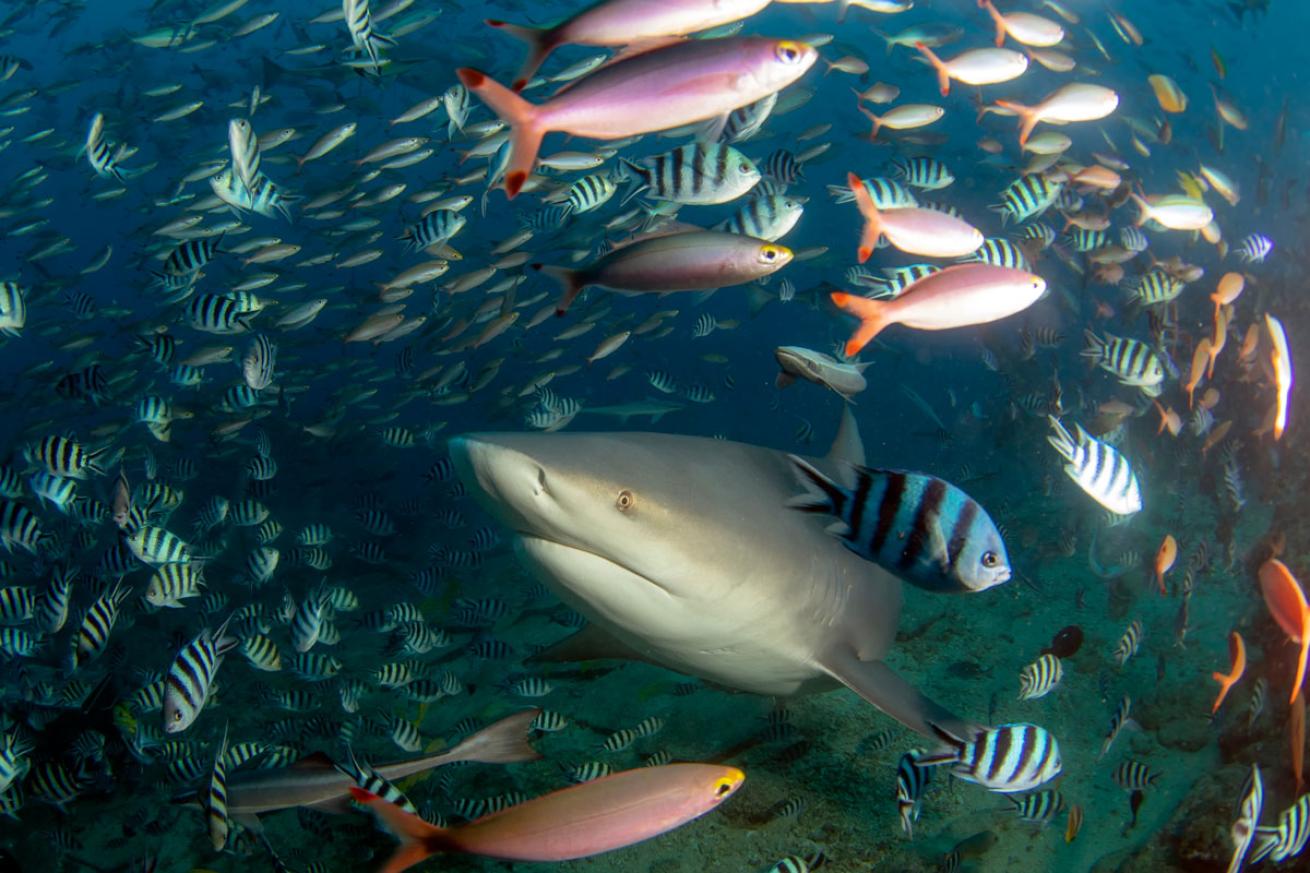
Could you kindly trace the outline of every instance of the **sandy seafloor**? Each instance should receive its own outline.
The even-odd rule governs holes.
[[[894,723],[845,690],[787,701],[793,736],[757,746],[730,760],[747,771],[747,783],[726,805],[682,830],[617,853],[563,865],[513,865],[512,870],[648,871],[658,873],[761,870],[786,855],[825,851],[830,871],[936,871],[957,840],[986,829],[999,838],[983,856],[964,860],[960,869],[981,871],[1208,870],[1226,866],[1227,836],[1247,760],[1259,760],[1266,771],[1266,824],[1293,798],[1284,737],[1286,679],[1272,676],[1269,703],[1253,731],[1245,730],[1252,674],[1235,689],[1216,721],[1209,721],[1214,669],[1227,669],[1226,632],[1260,607],[1239,566],[1202,575],[1193,598],[1186,648],[1177,647],[1173,628],[1179,600],[1156,595],[1144,564],[1112,584],[1091,575],[1082,550],[1071,557],[1046,558],[1025,568],[1039,591],[1018,582],[977,595],[941,598],[907,587],[900,638],[890,660],[934,698],[966,717],[993,722],[1032,721],[1050,729],[1060,741],[1065,767],[1058,785],[1068,804],[1082,804],[1086,822],[1073,844],[1066,844],[1064,815],[1045,828],[1019,821],[1004,797],[937,773],[911,842],[900,832],[894,795],[896,761],[902,751],[926,744],[905,730],[878,754],[859,753],[860,742]],[[628,664],[593,676],[554,679],[554,692],[536,703],[574,720],[568,730],[539,739],[546,760],[503,768],[478,765],[452,767],[455,796],[489,796],[515,788],[535,795],[566,784],[561,765],[601,759],[622,770],[661,748],[678,760],[713,760],[766,729],[772,699],[705,688],[680,696],[671,692],[687,678],[647,665]],[[264,855],[213,854],[198,810],[167,806],[172,785],[104,801],[89,797],[74,804],[69,829],[82,846],[71,853],[105,870],[154,851],[163,870],[271,870]],[[359,813],[335,818],[289,811],[266,817],[267,832],[292,870],[317,860],[333,870],[371,870],[392,844]],[[1062,684],[1042,700],[1017,701],[1018,674],[1061,627],[1075,622],[1086,632],[1082,649],[1066,661]],[[421,729],[432,738],[464,716],[498,717],[523,706],[501,688],[494,663],[480,667],[482,685],[472,698],[449,698],[429,708]],[[31,802],[18,825],[6,822],[0,828],[27,870],[50,870],[47,832],[58,820],[53,809]],[[1160,774],[1130,830],[1128,795],[1110,779],[1113,766],[1131,756]],[[663,731],[617,754],[600,751],[606,731],[630,726],[650,714],[665,719]],[[1104,760],[1096,760],[1115,705],[1124,692],[1134,697],[1133,714],[1146,730],[1124,732]],[[502,583],[505,600],[534,585],[504,553],[476,575]],[[542,615],[516,621],[504,635],[526,645],[558,639],[562,630]],[[1140,618],[1146,630],[1141,649],[1122,671],[1114,666],[1111,650],[1132,617]],[[508,869],[499,862],[447,856],[427,868],[447,871]],[[806,805],[799,818],[768,820],[771,807],[792,797]],[[1250,544],[1263,528],[1258,509],[1243,520],[1237,542]],[[369,746],[376,761],[406,757],[380,737]],[[230,700],[248,689],[233,688],[214,703],[217,712],[240,722]],[[1278,644],[1274,636],[1248,641],[1254,663],[1262,643]],[[810,745],[792,761],[782,751],[800,740]],[[411,798],[423,799],[428,781],[410,787]],[[1078,587],[1086,587],[1082,609],[1076,605]],[[88,869],[69,859],[64,869]]]

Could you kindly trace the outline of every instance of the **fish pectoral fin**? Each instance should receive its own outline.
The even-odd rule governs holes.
[[[932,725],[958,736],[973,736],[978,728],[953,714],[925,696],[916,688],[881,661],[862,661],[850,649],[840,649],[829,653],[820,663],[821,667],[837,680],[883,712],[921,735],[934,739],[939,738]]]
[[[548,647],[544,650],[528,659],[528,663],[542,663],[584,661],[602,659],[613,659],[628,660],[655,663],[644,655],[598,626],[589,624],[581,630]]]
[[[723,114],[705,123],[697,135],[697,139],[702,142],[715,143],[719,141],[722,137],[725,129],[729,120],[729,114]]]

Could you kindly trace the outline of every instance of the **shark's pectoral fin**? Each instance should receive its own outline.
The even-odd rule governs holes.
[[[928,698],[881,661],[861,661],[850,650],[831,653],[820,665],[832,676],[874,706],[919,734],[935,739],[934,725],[959,736],[972,736],[977,727],[961,719]]]
[[[598,626],[589,624],[581,630],[550,646],[528,659],[529,663],[575,662],[602,659],[617,659],[655,663],[638,651]]]

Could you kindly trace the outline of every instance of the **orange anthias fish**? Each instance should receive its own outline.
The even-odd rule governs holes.
[[[1209,297],[1215,305],[1215,312],[1217,317],[1221,307],[1234,303],[1244,290],[1245,278],[1242,273],[1228,272],[1220,279],[1216,291]]]
[[[1211,345],[1208,353],[1209,357],[1206,373],[1206,379],[1212,379],[1214,367],[1218,357],[1226,343],[1229,319],[1228,310],[1221,307],[1215,311],[1213,334],[1211,341]]]
[[[1083,811],[1081,805],[1075,804],[1069,810],[1065,836],[1066,843],[1070,843],[1075,839],[1081,828],[1083,820]]]
[[[439,828],[356,786],[351,789],[354,800],[371,808],[402,843],[380,873],[399,873],[437,853],[461,853],[513,861],[555,862],[589,857],[633,845],[675,829],[711,811],[740,788],[745,775],[734,767],[706,764],[673,764],[628,770],[547,794],[453,828]]]
[[[1167,429],[1173,437],[1177,437],[1181,431],[1182,427],[1182,421],[1180,415],[1171,408],[1164,407],[1157,401],[1153,401],[1161,420],[1157,431],[1157,435],[1161,434]]]
[[[1246,666],[1246,656],[1243,638],[1238,632],[1234,631],[1229,634],[1229,642],[1231,666],[1230,671],[1226,674],[1217,671],[1212,673],[1212,678],[1220,684],[1220,690],[1212,706],[1212,714],[1216,713],[1231,689],[1243,676]]]
[[[1300,584],[1284,563],[1276,559],[1270,559],[1261,566],[1258,574],[1263,596],[1270,613],[1290,640],[1299,645],[1298,664],[1289,702],[1297,701],[1306,670],[1307,656],[1310,651],[1310,608]]]
[[[1188,380],[1183,386],[1188,395],[1189,409],[1193,408],[1194,404],[1193,398],[1195,390],[1199,385],[1205,373],[1209,360],[1211,342],[1209,338],[1202,338],[1194,351]]]
[[[1154,564],[1155,576],[1160,593],[1165,595],[1166,591],[1164,580],[1165,575],[1172,567],[1176,560],[1178,552],[1178,544],[1172,534],[1166,534],[1157,553]]]

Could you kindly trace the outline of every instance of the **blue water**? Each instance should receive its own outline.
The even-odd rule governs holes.
[[[971,2],[922,2],[900,15],[778,3],[746,22],[742,33],[804,38],[831,33],[822,57],[859,56],[871,69],[855,76],[816,65],[782,100],[801,104],[737,147],[754,160],[830,142],[788,192],[809,197],[803,219],[780,243],[806,256],[765,281],[706,294],[620,295],[592,288],[562,318],[522,327],[558,288],[527,266],[454,297],[440,287],[495,259],[489,251],[543,205],[539,195],[491,193],[481,215],[484,181],[449,187],[485,159],[460,160],[472,138],[448,140],[444,108],[410,125],[387,124],[407,108],[456,84],[455,68],[470,65],[508,82],[524,49],[482,18],[544,23],[577,10],[575,4],[453,4],[419,0],[377,30],[440,13],[383,53],[401,74],[357,75],[340,64],[351,42],[342,22],[310,23],[324,8],[255,0],[176,47],[150,48],[131,38],[194,20],[203,3],[9,2],[0,7],[0,54],[24,61],[0,89],[0,277],[25,289],[28,319],[17,337],[0,338],[0,454],[50,539],[0,557],[1,584],[45,591],[56,566],[79,570],[68,621],[30,656],[4,659],[3,728],[33,746],[0,821],[5,869],[39,870],[57,855],[68,870],[273,870],[267,847],[236,826],[224,853],[212,850],[201,811],[169,801],[204,783],[225,727],[232,742],[275,738],[296,752],[399,760],[387,719],[410,719],[433,746],[531,704],[565,715],[571,727],[536,738],[543,762],[458,766],[404,786],[424,815],[458,821],[459,801],[554,791],[585,761],[637,768],[651,754],[740,765],[749,779],[737,797],[687,828],[569,869],[662,871],[763,870],[786,856],[823,852],[832,871],[938,869],[961,838],[992,830],[995,844],[958,862],[972,870],[1211,870],[1227,865],[1237,795],[1252,762],[1265,772],[1264,826],[1295,800],[1286,729],[1293,648],[1269,617],[1254,574],[1275,538],[1291,571],[1307,573],[1299,396],[1279,442],[1262,427],[1273,400],[1266,366],[1237,361],[1244,334],[1271,312],[1283,321],[1296,360],[1308,325],[1300,289],[1307,188],[1303,45],[1310,14],[1297,2],[1066,3],[1072,74],[1031,67],[1019,81],[983,87],[982,98],[1034,103],[1066,81],[1096,81],[1120,94],[1110,119],[1061,127],[1079,164],[1110,153],[1128,163],[1124,181],[1150,194],[1178,193],[1178,174],[1215,166],[1240,186],[1239,204],[1206,194],[1229,247],[1258,232],[1275,244],[1266,262],[1247,265],[1188,233],[1147,226],[1150,250],[1127,265],[1128,280],[1171,256],[1204,269],[1171,310],[1165,346],[1178,368],[1159,400],[1183,416],[1181,436],[1158,435],[1151,402],[1081,357],[1084,328],[1149,340],[1148,320],[1076,253],[1040,252],[1033,264],[1052,292],[1029,310],[994,324],[934,333],[893,327],[862,354],[868,386],[853,402],[870,465],[927,472],[964,486],[1003,528],[1017,578],[1005,587],[961,598],[908,589],[892,666],[936,700],[980,723],[1036,721],[1061,738],[1066,770],[1057,788],[1086,814],[1082,832],[1066,843],[1064,812],[1045,828],[1017,820],[1005,799],[938,772],[910,841],[901,831],[893,792],[899,754],[928,745],[847,691],[778,701],[706,687],[674,693],[688,678],[646,664],[551,672],[523,661],[579,623],[515,561],[505,532],[450,480],[426,481],[452,434],[528,428],[535,380],[584,409],[658,399],[682,404],[656,421],[579,415],[566,430],[644,430],[712,437],[823,456],[844,407],[839,395],[807,382],[777,389],[774,347],[795,344],[833,355],[853,324],[827,303],[827,290],[850,288],[860,217],[826,192],[847,175],[890,176],[894,159],[927,155],[948,166],[956,183],[921,197],[955,207],[987,236],[1014,235],[988,207],[1021,172],[1013,119],[976,115],[976,89],[957,83],[944,99],[929,69],[875,35],[921,24],[954,23],[965,35],[940,54],[993,44],[991,20]],[[251,590],[241,578],[257,532],[226,524],[204,539],[208,601],[157,611],[141,600],[152,571],[138,564],[105,653],[73,674],[67,660],[85,611],[113,581],[96,573],[119,533],[108,519],[83,527],[31,495],[26,447],[50,434],[75,438],[114,461],[77,491],[108,506],[119,465],[134,488],[152,478],[184,493],[180,508],[154,522],[186,538],[209,498],[257,496],[280,526],[282,562],[270,583]],[[240,254],[221,254],[205,268],[198,293],[222,293],[259,272],[277,272],[253,328],[278,344],[276,385],[249,411],[220,409],[251,337],[197,332],[151,278],[176,241],[153,232],[211,193],[205,182],[178,183],[204,162],[227,160],[227,120],[245,116],[254,87],[265,98],[251,120],[258,134],[292,126],[298,136],[264,156],[262,169],[294,202],[294,222],[246,214],[225,247],[266,235],[302,248],[281,262],[243,266]],[[254,669],[233,652],[184,747],[162,747],[159,711],[132,712],[124,700],[167,670],[180,646],[242,605],[300,602],[322,581],[354,591],[361,608],[332,619],[341,640],[312,649],[340,660],[341,675],[324,683]],[[376,286],[423,259],[396,239],[420,214],[415,193],[473,196],[448,274],[404,300],[406,318],[428,317],[420,331],[381,346],[342,339],[380,306]],[[1114,397],[1136,407],[1116,437],[1141,479],[1145,510],[1118,526],[1067,478],[1045,438],[1057,379],[1065,421],[1115,431],[1098,407]],[[465,691],[425,707],[374,687],[354,714],[341,711],[337,688],[397,659],[364,615],[412,602],[432,628],[452,628],[457,645],[412,658],[432,678],[453,670]],[[264,818],[269,844],[290,870],[351,870],[378,863],[392,848],[365,815],[286,811]],[[1226,270],[1248,273],[1214,377],[1216,426],[1231,421],[1229,437],[1202,452],[1183,389],[1197,341],[1211,333],[1210,292]],[[898,103],[938,103],[948,110],[923,141],[868,140],[851,91],[879,81],[900,86]],[[523,247],[536,263],[574,264],[628,233],[602,226],[624,210],[619,197],[555,233],[541,230]],[[1056,691],[1039,701],[1015,701],[1019,673],[1068,624],[1086,635]],[[210,345],[233,347],[198,388],[176,387],[135,338],[164,329],[179,341],[177,361]],[[520,322],[479,348],[452,350],[486,324],[446,337],[516,271]],[[428,136],[431,158],[365,181],[354,161],[390,138]],[[93,114],[104,113],[107,139],[133,147],[124,183],[96,175],[81,148]],[[395,200],[326,218],[303,214],[303,202],[338,187],[368,193],[403,182]],[[1245,636],[1249,666],[1216,719],[1207,718],[1232,629]],[[80,792],[62,810],[43,800],[29,773],[53,763],[84,774]],[[1148,74],[1167,73],[1191,100],[1162,143]],[[294,534],[311,522],[333,528],[330,570],[293,565]],[[1159,773],[1131,827],[1128,795],[1109,775],[1128,757]],[[135,413],[146,394],[170,398],[178,411],[167,443],[153,439]],[[662,309],[672,330],[635,336],[605,360],[585,364],[599,342]],[[59,394],[59,378],[97,364],[111,384],[98,403]],[[1156,595],[1150,566],[1166,532],[1181,543],[1168,597]],[[295,162],[321,134],[350,120],[355,137],[298,173]],[[619,754],[599,750],[605,736],[654,715],[664,728]],[[1140,725],[1097,759],[1113,709],[1125,694]],[[298,304],[321,296],[330,302],[308,327],[286,332],[273,323]],[[470,629],[458,622],[459,598],[497,600],[502,612]],[[245,480],[261,432],[279,469],[268,484]],[[1246,131],[1219,124],[1211,94],[1214,84],[1250,119]],[[678,219],[708,228],[733,212],[738,204],[684,207]],[[1137,656],[1117,668],[1114,647],[1131,620],[1146,628]],[[438,395],[418,375],[461,360],[469,372]],[[382,256],[353,270],[299,262],[375,248]],[[619,154],[637,160],[688,141],[651,133]],[[549,676],[555,690],[538,701],[513,695],[512,684],[531,675]],[[388,513],[397,532],[374,536],[358,520],[369,507]],[[550,75],[597,50],[567,45],[542,67]],[[311,695],[307,712],[277,710],[271,695],[295,689]],[[1144,38],[1138,47],[1117,36],[1106,9],[1128,16]],[[430,868],[491,871],[500,863],[450,855]],[[604,145],[552,133],[542,154]],[[738,325],[694,339],[691,328],[703,314]],[[247,37],[228,39],[241,24],[270,11],[278,20]],[[478,658],[466,648],[493,640],[510,646],[508,658]],[[199,761],[200,779],[168,777],[169,759]],[[1185,634],[1178,633],[1182,575],[1194,577]],[[1137,213],[1131,202],[1111,212],[1110,243]],[[1058,343],[1023,354],[1023,335],[1058,331]],[[1263,713],[1247,723],[1255,679],[1269,684]],[[883,248],[869,269],[925,260]],[[790,731],[754,744],[783,705]],[[1224,458],[1243,483],[1240,507],[1224,486]],[[680,391],[665,396],[647,381],[652,370],[670,375]],[[190,100],[205,104],[179,121],[151,120]],[[468,540],[479,530],[497,531],[497,544],[475,554]],[[471,394],[468,379],[500,360],[498,375]],[[290,660],[289,628],[274,622],[268,633]],[[126,748],[137,724],[150,726],[144,754]],[[406,428],[412,448],[384,443],[387,427]],[[584,319],[598,324],[575,340],[555,336]],[[799,816],[770,817],[787,798],[804,805]],[[35,261],[32,255],[63,238],[67,250]],[[473,96],[469,125],[493,117]],[[340,225],[364,217],[377,226],[348,233]],[[871,753],[871,737],[894,730],[887,747]],[[796,136],[823,123],[832,129],[802,143]],[[272,82],[266,60],[290,71]],[[82,273],[109,246],[104,268]],[[785,279],[797,297],[776,299]]]

